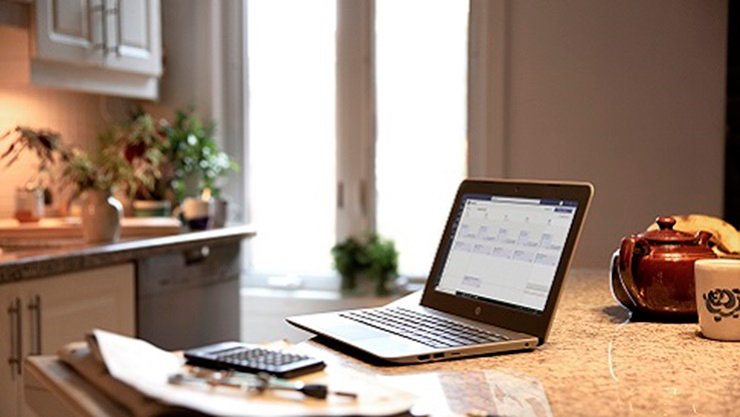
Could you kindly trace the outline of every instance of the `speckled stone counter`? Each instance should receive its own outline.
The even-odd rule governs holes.
[[[251,225],[243,225],[155,238],[124,240],[113,244],[101,245],[87,245],[73,242],[62,246],[39,249],[6,251],[0,252],[0,284],[48,276],[73,271],[133,261],[137,259],[175,250],[185,249],[194,245],[215,243],[241,239],[252,236],[256,233]]]
[[[535,351],[409,366],[372,366],[313,341],[301,346],[328,361],[378,375],[380,379],[419,394],[423,398],[414,414],[453,415],[478,410],[494,415],[525,416],[740,416],[740,343],[710,341],[699,336],[697,324],[673,324],[630,321],[628,311],[617,305],[610,294],[607,271],[577,270],[570,273],[547,344]]]

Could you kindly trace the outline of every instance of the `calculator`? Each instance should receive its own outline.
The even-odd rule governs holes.
[[[256,345],[239,342],[223,342],[215,344],[187,350],[184,355],[189,364],[208,368],[232,370],[251,373],[266,373],[283,378],[290,378],[322,370],[326,366],[322,360],[308,356],[263,347]]]

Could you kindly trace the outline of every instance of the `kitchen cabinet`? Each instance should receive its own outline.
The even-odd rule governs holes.
[[[33,416],[32,412],[25,405],[23,399],[22,360],[27,355],[54,354],[58,348],[70,342],[81,340],[86,332],[93,328],[100,328],[133,336],[135,332],[135,275],[133,263],[118,265],[9,284],[0,285],[0,297],[6,317],[4,321],[7,325],[0,327],[0,353],[2,357],[0,377],[0,417]]]
[[[20,364],[16,362],[19,336],[20,323],[18,314],[20,301],[16,294],[20,285],[16,284],[8,284],[0,286],[0,301],[3,311],[4,318],[0,327],[0,406],[0,417],[17,416],[20,403],[21,383],[18,371]]]
[[[102,66],[105,53],[103,49],[103,37],[102,18],[96,23],[92,21],[96,14],[102,16],[101,3],[94,7],[92,2],[86,2],[66,0],[41,0],[36,3],[34,24],[36,40],[34,59],[62,62],[75,65]]]
[[[160,2],[152,0],[117,0],[118,7],[117,18],[115,25],[117,34],[115,37],[114,52],[106,56],[106,66],[112,69],[147,74],[154,76],[161,76],[162,68],[161,53]]]
[[[158,92],[157,83],[162,71],[161,22],[159,0],[37,0],[35,4],[32,47],[31,80],[35,84],[99,93],[155,99]]]

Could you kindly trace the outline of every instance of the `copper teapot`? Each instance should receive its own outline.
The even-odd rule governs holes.
[[[696,306],[694,276],[694,262],[699,259],[717,257],[709,246],[709,241],[713,234],[705,231],[699,231],[694,235],[674,230],[675,218],[663,216],[656,218],[660,230],[653,230],[623,238],[619,249],[612,258],[611,282],[613,295],[624,306],[641,316],[659,319],[677,319],[696,320]]]

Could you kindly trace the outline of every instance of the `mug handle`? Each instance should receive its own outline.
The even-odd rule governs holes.
[[[628,297],[637,308],[642,309],[647,309],[650,304],[636,285],[634,278],[633,271],[635,248],[640,247],[649,250],[649,246],[646,240],[633,236],[622,239],[619,255],[619,273],[620,281]]]

